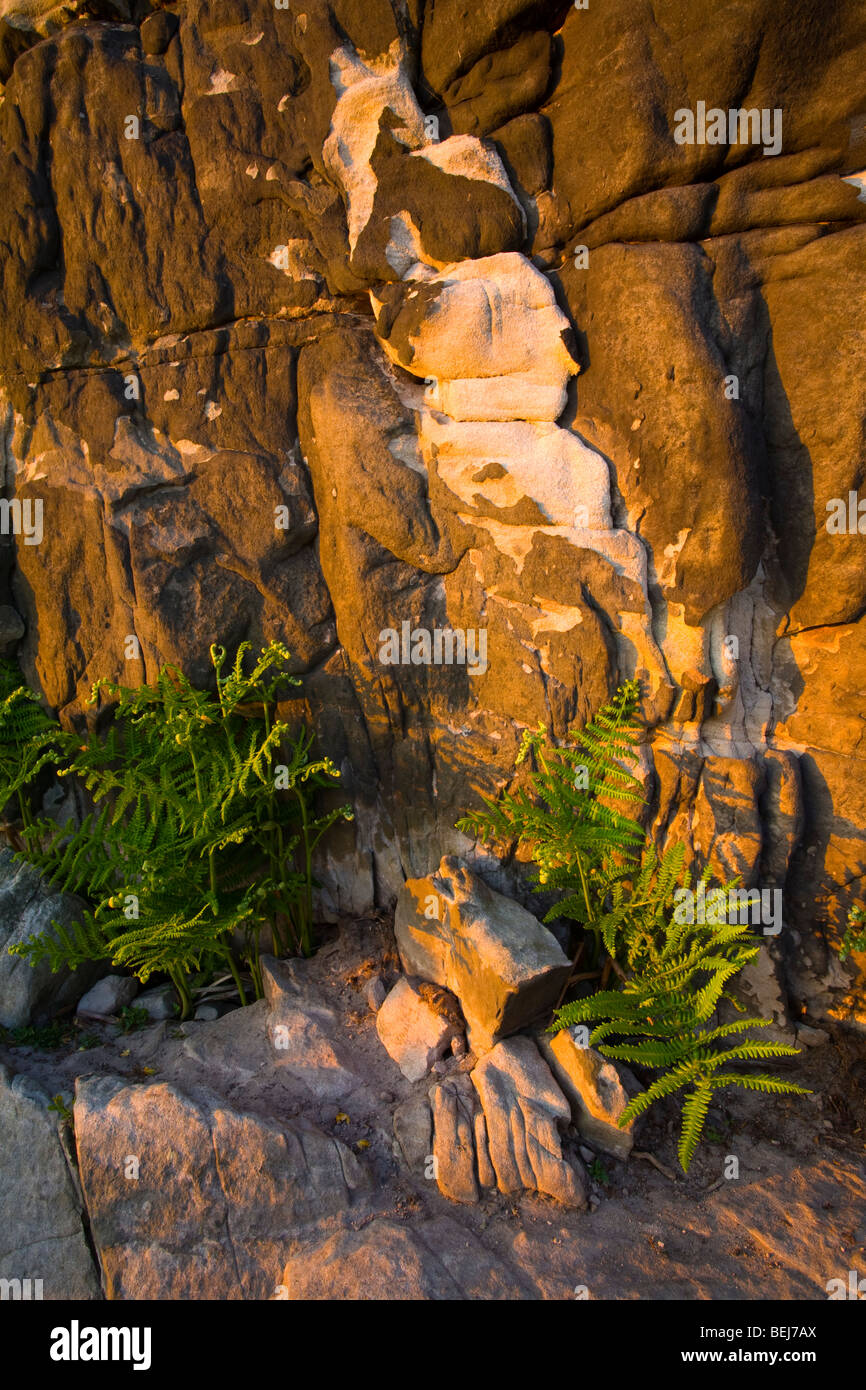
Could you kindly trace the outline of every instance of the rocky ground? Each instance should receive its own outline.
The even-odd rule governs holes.
[[[825,1299],[827,1282],[866,1265],[866,1190],[863,1040],[842,1030],[816,1033],[791,1068],[813,1097],[743,1097],[713,1109],[706,1141],[685,1178],[677,1168],[675,1110],[651,1111],[628,1160],[616,1160],[567,1126],[561,1150],[589,1204],[575,1210],[540,1194],[482,1191],[477,1202],[448,1201],[430,1172],[429,1139],[416,1117],[430,1086],[465,1073],[475,1059],[448,1055],[431,1074],[410,1083],[383,1047],[377,1031],[375,980],[392,987],[401,971],[390,925],[382,916],[335,926],[313,960],[272,965],[267,999],[209,1021],[159,1020],[126,1035],[115,1021],[79,1020],[72,1043],[53,1051],[3,1045],[0,1102],[7,1158],[2,1171],[3,1275],[45,1279],[45,1297],[99,1298],[99,1262],[106,1294],[112,1298],[327,1299]],[[74,1092],[74,1128],[45,1102],[58,1094],[71,1106]],[[739,1159],[739,1179],[724,1178],[729,1154]]]

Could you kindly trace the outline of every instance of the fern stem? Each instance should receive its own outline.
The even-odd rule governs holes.
[[[187,1019],[192,1009],[192,999],[186,985],[185,975],[182,967],[170,967],[168,972],[173,984],[177,991],[181,1002],[181,1020]]]
[[[248,960],[256,1000],[263,998],[263,985],[261,973],[259,934],[258,929],[253,936],[252,945],[252,952]]]
[[[307,958],[312,952],[311,930],[312,924],[312,849],[310,841],[307,811],[304,794],[296,789],[302,820],[302,834],[304,849],[304,858],[305,880],[301,898],[299,931],[301,952]]]
[[[578,870],[580,878],[582,890],[586,906],[588,919],[591,923],[594,919],[594,915],[587,881],[582,861],[582,857],[579,852],[576,857]]]
[[[244,989],[243,984],[230,948],[226,948],[225,954],[226,960],[238,990],[239,996],[242,1006],[246,1006],[248,1001]]]

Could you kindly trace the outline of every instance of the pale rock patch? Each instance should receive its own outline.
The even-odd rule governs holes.
[[[396,39],[385,57],[366,60],[348,45],[335,51],[330,60],[331,82],[338,96],[329,131],[323,146],[323,161],[329,175],[346,196],[349,242],[352,252],[373,211],[377,182],[371,163],[384,112],[389,109],[399,120],[393,128],[394,138],[409,148],[419,148],[425,143],[424,120],[405,67],[399,43]]]
[[[589,531],[611,531],[608,469],[605,460],[573,434],[549,422],[512,421],[507,423],[457,422],[425,410],[421,416],[420,437],[431,466],[469,514],[485,514],[485,503],[506,511],[526,500],[536,504],[539,523],[571,528],[578,508],[586,508]]]
[[[320,277],[308,264],[311,247],[310,242],[302,238],[289,238],[284,244],[274,249],[267,258],[268,262],[292,280],[308,280],[319,283]]]

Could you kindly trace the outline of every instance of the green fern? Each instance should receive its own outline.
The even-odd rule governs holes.
[[[677,844],[660,853],[624,806],[645,801],[641,784],[628,768],[636,762],[641,735],[638,682],[629,680],[565,746],[551,745],[542,727],[523,736],[516,764],[532,764],[525,784],[458,822],[458,828],[488,843],[516,844],[528,851],[538,868],[535,886],[560,893],[544,922],[565,917],[577,923],[593,942],[591,961],[593,977],[619,975],[622,989],[600,989],[557,1010],[551,1032],[578,1023],[594,1024],[589,1043],[609,1058],[661,1071],[662,1075],[629,1105],[621,1121],[624,1126],[660,1098],[685,1090],[679,1160],[687,1170],[700,1139],[713,1093],[725,1085],[802,1094],[802,1088],[749,1072],[719,1072],[722,1065],[797,1054],[794,1048],[737,1036],[770,1024],[770,1020],[748,1019],[711,1028],[711,1019],[723,997],[739,1008],[728,992],[731,980],[758,954],[759,944],[739,923],[693,924],[678,921],[674,906],[678,889],[708,888],[710,868],[694,878],[685,868],[685,847]],[[581,941],[572,968],[574,977],[583,947]],[[716,890],[727,894],[737,880]]]
[[[32,810],[27,790],[41,770],[53,760],[52,741],[59,728],[42,709],[38,696],[23,684],[21,673],[15,662],[0,658],[0,810],[14,799],[22,825],[27,826],[32,822]]]
[[[486,811],[470,813],[457,822],[457,828],[488,843],[515,842],[530,852],[538,870],[535,886],[563,894],[545,920],[564,916],[576,921],[594,937],[594,960],[617,928],[622,901],[614,894],[616,884],[639,863],[637,852],[646,840],[642,827],[621,809],[623,803],[644,803],[641,785],[625,764],[634,763],[642,729],[637,714],[640,692],[639,682],[627,681],[584,728],[574,731],[570,743],[558,747],[548,740],[542,727],[524,733],[515,766],[531,759],[532,769],[526,785],[502,795],[498,801],[485,798]]]
[[[783,1094],[806,1094],[803,1088],[783,1080],[749,1072],[719,1071],[730,1064],[799,1055],[796,1047],[737,1035],[773,1025],[770,1019],[741,1019],[712,1028],[709,1024],[730,980],[759,953],[759,944],[742,924],[692,925],[662,922],[655,932],[646,932],[629,942],[630,974],[620,991],[600,991],[588,998],[573,1001],[557,1011],[551,1032],[577,1024],[595,1024],[588,1041],[609,1059],[660,1070],[664,1073],[628,1104],[619,1123],[623,1127],[660,1099],[690,1088],[683,1101],[679,1157],[683,1169],[687,1171],[702,1133],[709,1105],[716,1091],[731,1085]]]
[[[113,704],[113,721],[104,733],[91,733],[86,742],[54,725],[34,729],[30,736],[39,758],[53,762],[60,777],[74,776],[87,789],[95,808],[76,826],[58,826],[46,818],[30,818],[22,828],[23,855],[60,889],[85,895],[92,907],[82,921],[11,948],[34,962],[46,958],[54,969],[104,957],[146,979],[156,972],[166,972],[175,983],[186,1013],[191,1005],[187,974],[217,960],[233,973],[242,1000],[246,999],[234,951],[239,948],[260,994],[259,940],[268,927],[276,950],[312,950],[312,857],[319,840],[338,819],[352,817],[345,804],[315,815],[311,799],[318,789],[334,786],[340,775],[329,758],[311,758],[313,736],[305,730],[293,736],[288,726],[274,717],[279,689],[301,683],[285,669],[290,654],[277,642],[266,647],[246,675],[243,668],[251,644],[243,643],[226,675],[224,648],[211,647],[217,694],[196,688],[178,669],[165,665],[152,684],[131,689],[104,679],[94,685],[91,704],[106,698]]]

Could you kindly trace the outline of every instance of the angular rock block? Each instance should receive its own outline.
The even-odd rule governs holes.
[[[469,1042],[478,1056],[491,1048],[499,1039],[531,1022],[539,1014],[554,1007],[571,966],[553,935],[526,909],[490,888],[456,857],[444,857],[437,872],[424,878],[407,881],[398,898],[395,922],[397,945],[405,970],[446,987],[457,996],[467,1023]]]
[[[65,969],[53,973],[47,960],[32,967],[26,959],[8,954],[8,948],[36,936],[53,933],[52,919],[68,926],[80,917],[85,905],[75,896],[58,892],[30,865],[16,861],[11,851],[3,847],[0,851],[0,1025],[11,1028],[41,1021],[65,1006],[76,1002],[98,976],[104,965],[92,964],[71,972]]]
[[[47,1112],[48,1098],[34,1082],[22,1076],[13,1079],[0,1067],[0,1208],[4,1214],[0,1235],[0,1280],[42,1280],[41,1292],[30,1295],[48,1300],[91,1300],[100,1298],[99,1279],[83,1230],[81,1195],[60,1141],[57,1117]]]
[[[584,1175],[562,1157],[559,1126],[570,1122],[570,1106],[532,1040],[522,1036],[500,1043],[481,1060],[470,1076],[484,1109],[490,1165],[495,1173],[498,1190],[506,1194],[529,1190],[550,1196],[568,1208],[584,1208],[587,1200]]]
[[[562,1155],[559,1126],[570,1121],[569,1105],[531,1039],[523,1037],[501,1042],[484,1057],[471,1074],[450,1077],[429,1091],[434,1125],[433,1152],[437,1182],[441,1192],[452,1201],[469,1204],[479,1200],[479,1189],[497,1188],[506,1195],[528,1191],[546,1194],[570,1209],[586,1206],[586,1184],[581,1170],[572,1166]]]
[[[435,380],[433,405],[455,420],[505,421],[519,419],[556,421],[565,407],[568,380],[579,370],[564,341],[570,326],[546,277],[519,253],[504,253],[448,266],[440,275],[408,282],[398,291],[388,286],[381,301],[372,296],[380,340],[391,359],[416,376]]]
[[[621,1130],[618,1123],[629,1101],[629,1095],[624,1084],[624,1072],[594,1049],[579,1046],[575,1029],[563,1029],[551,1038],[539,1039],[541,1049],[570,1105],[575,1125],[582,1136],[616,1158],[627,1159],[634,1144],[634,1120]],[[632,1089],[640,1089],[632,1076]]]
[[[429,986],[425,989],[422,981],[416,986],[404,977],[391,990],[377,1014],[376,1027],[382,1044],[408,1080],[417,1081],[426,1076],[432,1065],[444,1055],[453,1038],[461,1036],[463,1031],[455,1001],[441,990],[442,999],[435,999]]]

